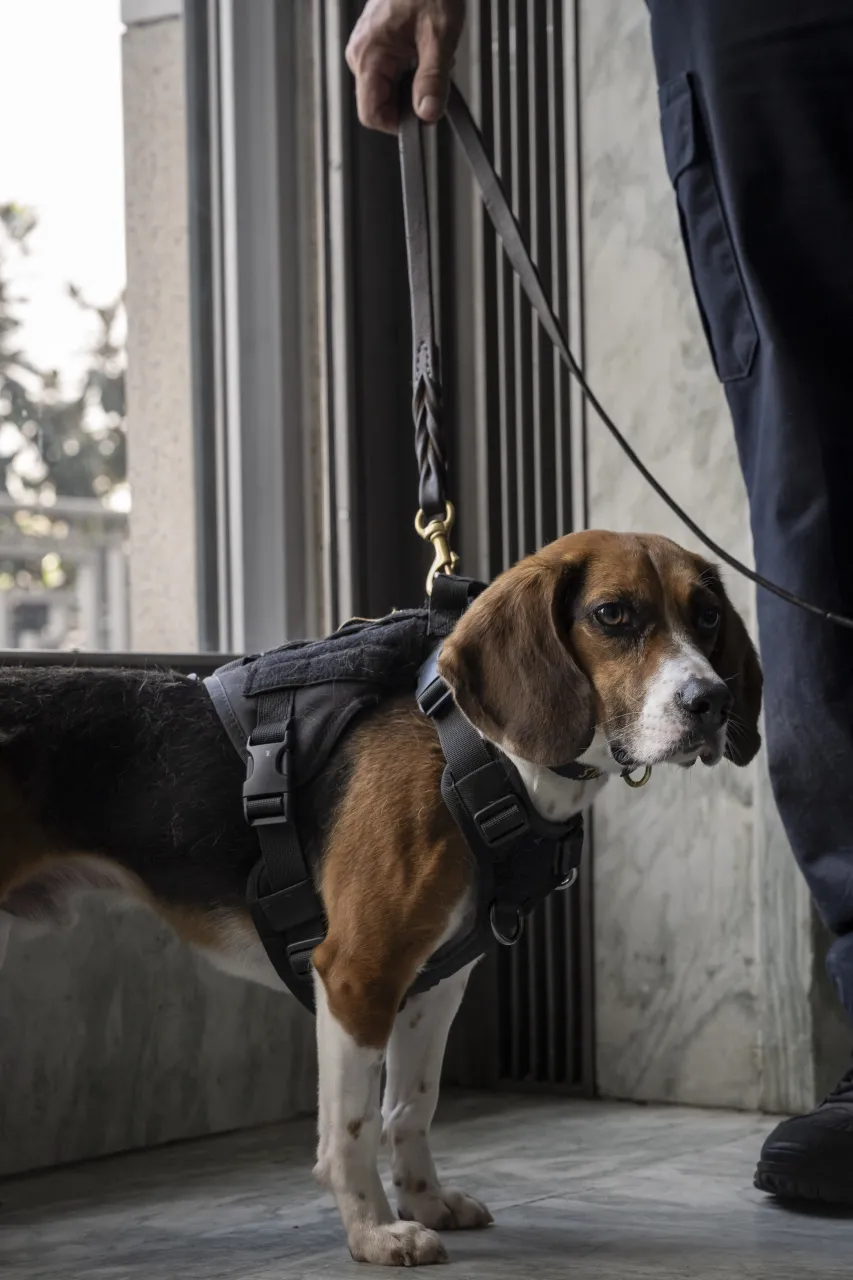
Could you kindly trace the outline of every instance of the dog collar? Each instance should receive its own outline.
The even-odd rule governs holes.
[[[582,782],[592,781],[604,776],[603,771],[593,766],[582,764],[578,762],[572,762],[562,766],[551,767],[550,771],[562,778]]]
[[[581,782],[587,782],[604,777],[604,771],[592,766],[582,764],[578,762],[572,762],[563,766],[551,767],[550,771],[560,777]],[[652,771],[651,766],[646,766],[639,778],[632,778],[630,770],[624,770],[620,776],[625,783],[635,789],[642,787],[649,781]]]

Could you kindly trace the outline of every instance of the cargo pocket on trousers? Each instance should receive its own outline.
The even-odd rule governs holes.
[[[683,238],[704,327],[720,381],[725,383],[749,376],[758,343],[758,335],[723,209],[706,134],[688,75],[682,75],[662,85],[659,90],[662,135],[668,171],[676,193]]]

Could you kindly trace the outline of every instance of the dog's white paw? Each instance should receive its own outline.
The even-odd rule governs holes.
[[[432,1230],[415,1221],[399,1221],[385,1225],[372,1225],[362,1224],[352,1229],[349,1239],[350,1252],[355,1261],[388,1266],[413,1266],[444,1263],[448,1262],[448,1256],[440,1237]]]
[[[399,1193],[398,1210],[401,1219],[417,1221],[437,1231],[478,1229],[488,1227],[494,1220],[488,1208],[478,1200],[459,1191],[440,1187],[435,1189],[404,1189]]]

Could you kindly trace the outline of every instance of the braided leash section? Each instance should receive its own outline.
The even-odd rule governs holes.
[[[425,340],[418,348],[414,371],[415,375],[412,408],[415,427],[415,443],[420,482],[420,505],[427,518],[445,513],[447,458],[444,438],[442,392],[437,370],[437,354]]]

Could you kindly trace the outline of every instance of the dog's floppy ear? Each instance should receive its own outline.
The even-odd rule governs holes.
[[[711,657],[712,664],[717,673],[726,683],[735,699],[729,720],[725,757],[737,765],[744,766],[754,758],[760,748],[761,740],[758,725],[762,701],[763,676],[756,651],[740,616],[731,604],[718,576],[714,572],[713,589],[722,602],[722,619],[716,645]]]
[[[580,572],[579,567],[551,562],[534,555],[500,576],[471,606],[443,645],[438,666],[464,715],[489,740],[531,763],[554,767],[574,760],[589,744],[594,732],[594,699],[592,687],[573,658],[569,645],[572,594]]]

